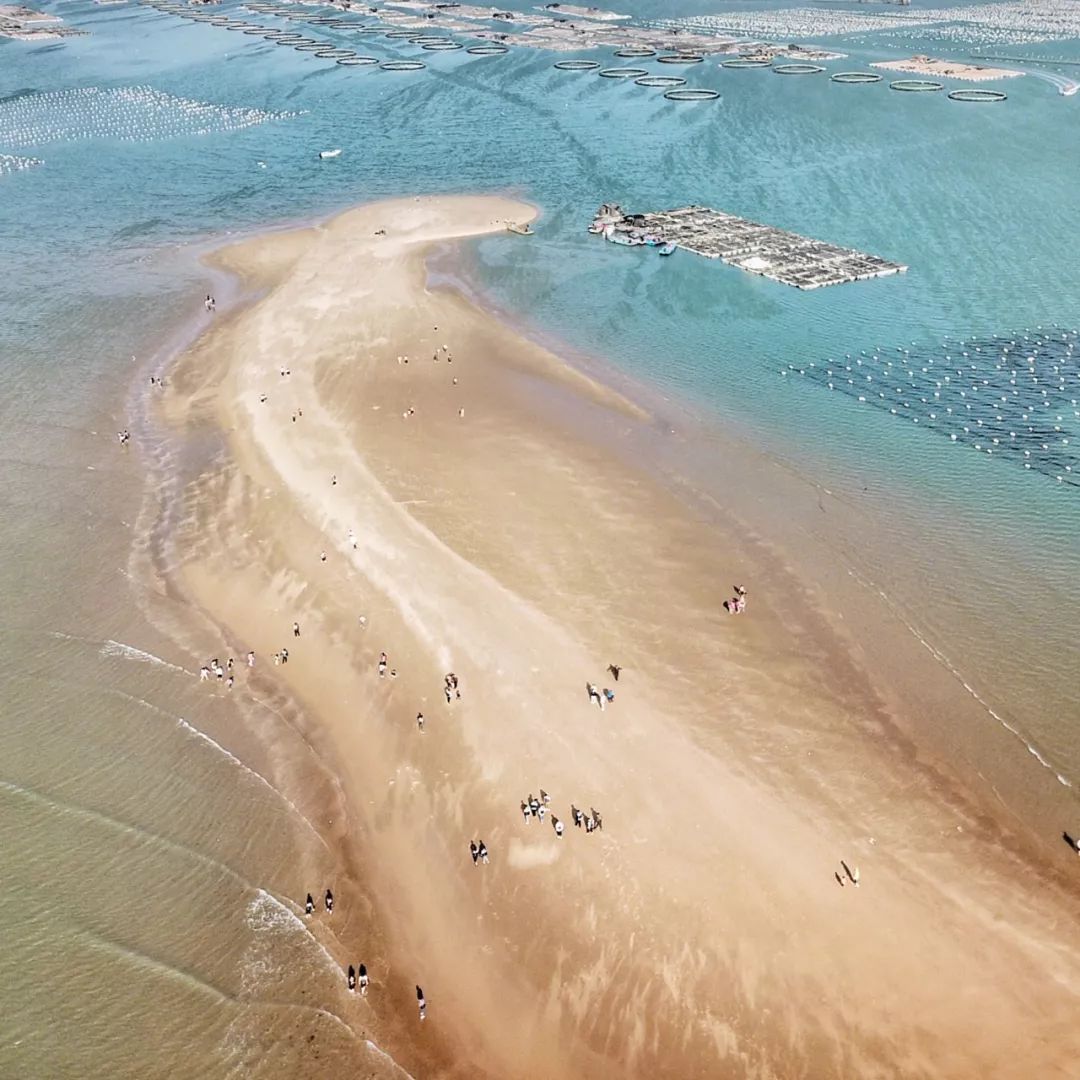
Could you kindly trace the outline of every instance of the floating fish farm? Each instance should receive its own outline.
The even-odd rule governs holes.
[[[779,372],[786,377],[801,378],[929,430],[959,445],[1001,458],[1064,485],[1080,488],[1080,335],[1077,331],[1038,328],[1020,334],[948,341],[935,347],[912,345],[865,351],[839,359],[787,365]]]
[[[693,206],[648,214],[625,214],[616,204],[605,204],[596,215],[589,230],[614,242],[630,246],[660,241],[803,290],[891,275],[906,271],[907,267],[875,256],[825,243],[709,208]],[[690,91],[673,90],[664,96],[673,96]]]

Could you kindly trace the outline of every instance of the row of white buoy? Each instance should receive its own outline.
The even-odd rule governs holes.
[[[90,87],[34,93],[0,103],[0,145],[15,148],[91,138],[110,138],[125,141],[150,141],[163,138],[230,132],[297,115],[248,107],[224,106],[182,98],[147,86],[115,88]]]
[[[35,158],[16,155],[0,154],[0,176],[8,175],[15,172],[32,168],[43,164],[42,160]]]
[[[968,339],[941,345],[939,356],[929,356],[902,346],[887,354],[880,347],[838,359],[787,365],[780,374],[803,376],[831,391],[836,391],[947,435],[951,441],[991,455],[998,454],[1070,486],[1080,486],[1080,352],[1076,352],[1077,332],[1067,331],[1045,333],[1040,332],[1012,338]]]
[[[797,8],[735,12],[659,20],[652,25],[701,33],[744,35],[773,41],[839,35],[877,35],[886,39],[904,38],[933,39],[965,44],[1016,44],[1080,38],[1080,6],[1073,0],[1013,0],[1002,3],[991,3],[945,8],[863,11],[838,8],[829,9]]]

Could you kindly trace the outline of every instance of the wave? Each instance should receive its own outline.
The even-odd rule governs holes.
[[[887,593],[849,568],[849,573],[865,587],[878,595],[894,615],[939,664],[945,668],[972,698],[1002,727],[1015,737],[1044,769],[1052,773],[1061,785],[1072,790],[1074,782],[1061,773],[1024,734],[994,709],[965,678],[946,655],[929,641],[923,634],[902,615]]]
[[[155,664],[176,672],[189,675],[193,673],[182,667],[171,663],[156,655],[126,644],[108,638],[104,643],[101,649],[101,655],[111,657],[116,656],[140,662]]]

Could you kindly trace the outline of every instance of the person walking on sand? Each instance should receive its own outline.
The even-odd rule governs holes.
[[[424,725],[425,721],[422,712],[418,712],[416,720],[417,720],[417,725],[420,732],[423,733],[424,729]]]
[[[247,664],[249,668],[253,668],[255,665],[255,659],[256,659],[254,651],[249,651],[247,654]]]
[[[479,849],[475,841],[470,841],[469,848],[470,848],[470,852],[474,866],[477,865],[479,858]]]
[[[359,966],[359,986],[361,994],[366,996],[369,980],[366,965],[362,963]]]
[[[620,673],[622,669],[618,664],[610,664],[607,669],[612,676],[614,681],[618,682]]]
[[[283,664],[288,663],[289,657],[289,653],[287,648],[282,648],[281,653],[281,660]]]
[[[325,905],[327,913],[332,913],[334,900],[333,899],[333,895],[330,889],[328,888],[325,894]]]
[[[309,892],[306,897],[305,910],[305,914],[309,916],[313,914],[314,908],[314,903],[312,895]]]
[[[523,814],[523,817],[526,823],[530,822],[531,818],[531,810],[525,801],[521,801],[520,807]]]
[[[418,1004],[419,1018],[422,1022],[426,1016],[426,1001],[421,987],[417,984],[416,992]]]
[[[564,826],[562,821],[553,815],[552,816],[552,824],[557,837],[562,838],[564,831]]]
[[[378,667],[378,673],[380,678],[385,677],[385,673],[387,668],[388,662],[387,654],[385,652],[381,652]]]
[[[348,967],[347,978],[347,983],[349,991],[355,991],[356,987],[356,976],[354,967],[351,963]]]
[[[200,681],[207,681],[210,677],[211,673],[209,667],[203,665],[200,669],[199,676],[200,674]]]
[[[481,840],[479,843],[478,851],[481,862],[485,864],[485,865],[489,863],[489,854],[485,843]]]
[[[292,623],[294,637],[297,638],[300,636],[300,628],[298,622],[294,621],[293,625]]]

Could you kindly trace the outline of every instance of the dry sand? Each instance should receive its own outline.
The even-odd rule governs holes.
[[[432,246],[531,219],[531,208],[498,198],[451,197],[379,203],[346,213],[325,225],[249,239],[215,256],[259,295],[226,317],[177,364],[163,407],[169,420],[194,437],[223,432],[227,460],[187,488],[177,587],[261,663],[285,645],[290,663],[271,670],[301,703],[307,736],[336,762],[348,820],[334,822],[348,876],[338,888],[338,906],[370,905],[371,918],[340,951],[374,958],[365,1025],[417,1077],[1068,1077],[1080,1053],[1075,898],[1055,875],[1038,876],[1012,852],[1011,839],[899,735],[868,674],[791,577],[738,537],[720,534],[652,480],[574,433],[594,423],[626,435],[648,420],[635,404],[575,371],[449,289],[427,288],[424,258]],[[522,818],[519,801],[543,787],[567,834]],[[601,811],[604,830],[588,835],[570,825],[570,804]],[[734,618],[720,608],[735,581],[749,587],[749,612]],[[602,712],[587,700],[586,682],[614,688],[617,700]],[[463,697],[447,706],[441,688],[446,671],[458,674]],[[473,867],[467,844],[486,840],[492,864]],[[841,858],[860,869],[860,886],[837,884]],[[428,995],[428,1021],[417,1022],[414,983]],[[381,649],[397,676],[377,677]],[[604,670],[613,661],[625,668],[617,684]]]
[[[1019,70],[994,68],[923,56],[916,56],[909,59],[870,63],[871,67],[893,71],[906,72],[924,76],[945,77],[974,82],[991,81],[1021,76],[1025,73]]]

